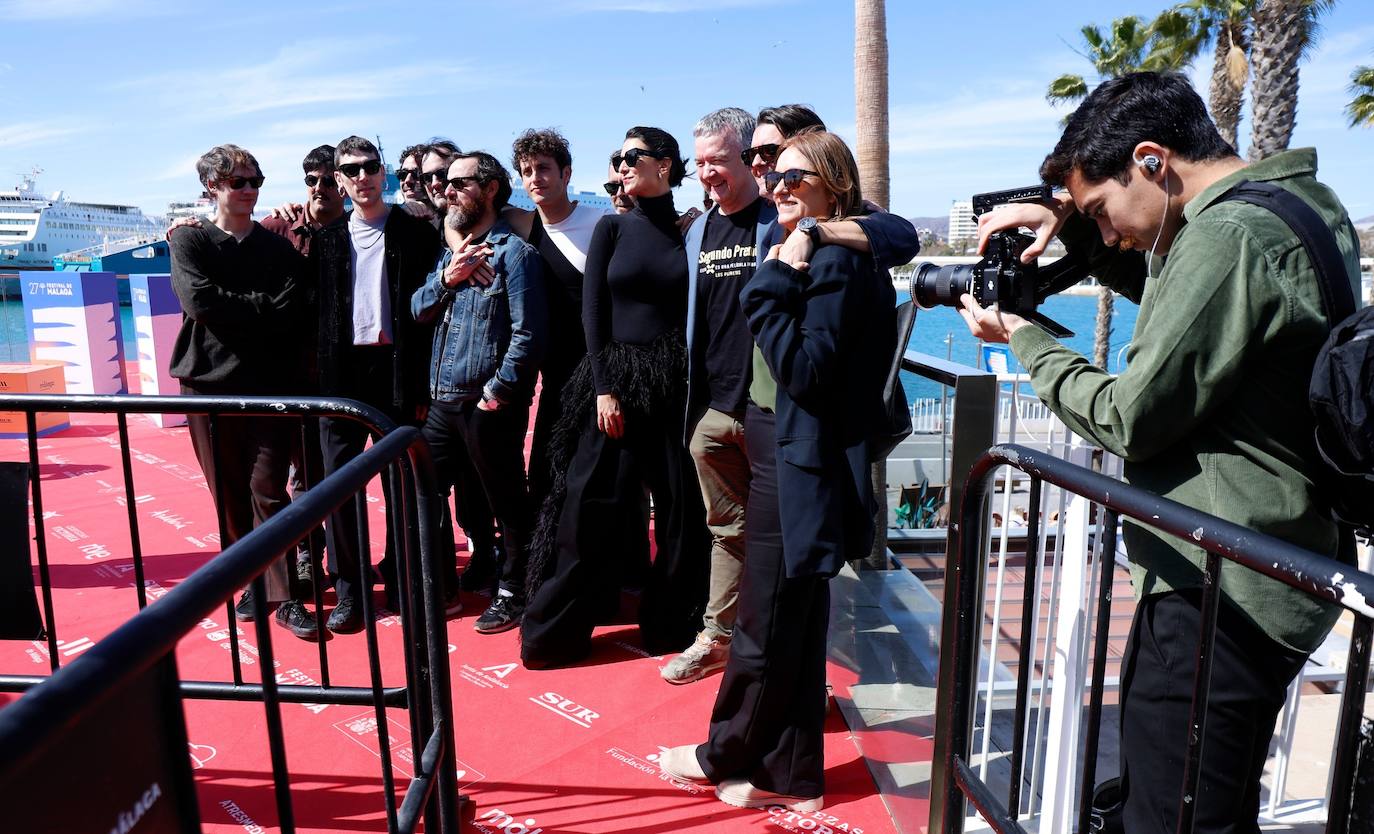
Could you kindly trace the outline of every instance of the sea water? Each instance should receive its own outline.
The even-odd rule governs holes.
[[[981,345],[970,333],[964,321],[953,308],[941,307],[918,311],[908,349],[966,365],[979,366],[981,362]],[[1098,300],[1096,295],[1058,295],[1047,300],[1040,309],[1043,313],[1073,331],[1076,335],[1063,340],[1066,345],[1085,355],[1091,356]],[[8,291],[0,305],[0,362],[25,362],[29,359],[22,303],[19,299],[12,282],[6,281]],[[1121,370],[1126,346],[1133,332],[1138,307],[1118,295],[1114,305],[1108,367],[1113,373]],[[904,371],[902,379],[907,398],[912,401],[940,396],[940,385]],[[131,308],[127,304],[120,307],[126,356],[137,356]],[[899,282],[898,301],[907,299],[905,287]]]

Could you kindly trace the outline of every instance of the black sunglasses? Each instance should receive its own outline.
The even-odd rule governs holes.
[[[260,189],[265,181],[265,177],[261,176],[253,177],[231,177],[219,180],[220,184],[226,185],[232,190],[240,190],[248,185],[255,189]]]
[[[357,177],[360,171],[370,176],[378,173],[381,169],[381,162],[375,159],[371,159],[361,163],[345,163],[337,166],[337,170],[341,172],[347,177],[352,178]]]
[[[312,174],[308,174],[304,176],[304,181],[308,188],[313,188],[319,183],[323,182],[327,184],[334,182],[332,176],[327,175],[323,176]]]
[[[769,192],[775,190],[779,182],[784,183],[789,190],[794,189],[802,182],[805,176],[820,176],[817,172],[804,169],[791,169],[784,172],[770,171],[764,175],[764,184]]]
[[[447,168],[442,168],[425,174],[421,174],[422,180],[432,185],[437,185],[441,187],[445,184]]]
[[[619,169],[622,162],[627,163],[631,168],[636,167],[641,160],[646,157],[650,158],[661,159],[666,158],[666,155],[649,150],[636,148],[632,148],[624,153],[616,152],[611,157],[611,164],[614,168]]]
[[[751,165],[755,156],[761,157],[765,163],[770,165],[775,162],[779,151],[779,145],[774,143],[770,143],[744,149],[741,153],[741,159],[745,165]]]
[[[402,168],[397,170],[398,180],[403,181],[410,179],[422,179],[423,177],[422,172],[416,168]]]
[[[614,196],[621,191],[624,187],[622,182],[608,182],[603,183],[603,187],[608,195]]]
[[[446,185],[460,191],[464,189],[468,183],[475,183],[480,185],[484,180],[478,176],[458,176],[446,179]]]

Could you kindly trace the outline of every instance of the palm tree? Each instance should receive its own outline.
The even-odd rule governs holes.
[[[884,0],[855,0],[855,38],[854,61],[857,132],[857,161],[859,166],[862,192],[867,199],[881,206],[888,206],[889,197],[888,47],[886,29]]]
[[[1185,65],[1192,57],[1185,45],[1187,39],[1193,37],[1191,19],[1178,12],[1166,12],[1149,25],[1139,16],[1126,16],[1113,21],[1106,34],[1094,25],[1084,26],[1080,31],[1087,49],[1085,57],[1091,62],[1100,79],[1112,78],[1139,70],[1172,70]],[[1104,286],[1100,289],[1094,340],[1094,364],[1105,369],[1109,359],[1112,311],[1114,306],[1114,293]],[[1089,93],[1088,81],[1079,75],[1066,74],[1051,81],[1046,98],[1053,103],[1077,101]]]
[[[1253,14],[1253,40],[1251,50],[1253,77],[1251,88],[1252,102],[1252,137],[1248,155],[1253,162],[1287,149],[1295,125],[1299,79],[1298,64],[1315,42],[1318,17],[1333,6],[1333,0],[1261,0]]]
[[[885,15],[885,0],[855,0],[855,33],[854,66],[857,131],[857,161],[859,166],[861,191],[866,199],[881,206],[889,206],[889,122],[888,99],[888,49]],[[886,461],[875,461],[870,470],[871,485],[878,509],[875,521],[875,538],[867,562],[868,567],[880,569],[887,567],[887,482]]]
[[[1188,17],[1192,28],[1191,38],[1184,39],[1179,45],[1197,55],[1210,41],[1214,47],[1213,64],[1209,94],[1209,109],[1222,137],[1235,149],[1238,142],[1238,126],[1245,85],[1249,77],[1250,19],[1258,0],[1189,0],[1172,10]]]
[[[1374,126],[1374,67],[1362,66],[1356,68],[1352,74],[1349,90],[1354,97],[1347,106],[1346,112],[1349,117],[1351,127],[1362,125],[1368,127]]]

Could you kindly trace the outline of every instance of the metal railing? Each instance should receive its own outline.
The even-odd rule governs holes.
[[[1040,541],[1037,509],[1043,484],[1050,484],[1099,506],[1096,546],[1099,566],[1094,645],[1083,753],[1078,780],[1077,831],[1088,831],[1102,715],[1113,563],[1117,549],[1117,530],[1120,516],[1205,548],[1208,554],[1203,572],[1202,635],[1196,657],[1188,748],[1179,793],[1179,831],[1191,831],[1201,773],[1201,743],[1209,686],[1211,647],[1220,599],[1219,571],[1224,558],[1240,568],[1257,571],[1313,596],[1336,603],[1354,614],[1353,636],[1347,660],[1328,799],[1327,831],[1342,834],[1347,830],[1364,698],[1368,683],[1374,611],[1365,600],[1374,599],[1374,577],[1349,565],[1211,516],[1045,453],[1014,445],[999,445],[988,450],[969,471],[957,525],[950,527],[959,561],[947,578],[939,668],[929,829],[947,834],[963,832],[969,800],[986,822],[998,832],[1024,832],[1020,818],[1033,640],[1021,640],[1013,720],[1009,784],[1005,803],[971,767],[975,709],[979,695],[978,669],[989,545],[986,517],[990,483],[997,467],[1007,466],[1031,476],[1026,563],[1033,566]],[[1040,820],[1039,831],[1069,831],[1070,820]],[[1033,607],[1036,584],[1028,575],[1023,612]],[[1071,739],[1069,762],[1079,745]]]
[[[233,594],[249,584],[256,600],[267,600],[264,571],[350,502],[358,515],[359,552],[370,553],[366,506],[366,485],[377,474],[391,479],[393,502],[386,508],[397,563],[406,685],[384,687],[371,594],[362,595],[370,685],[363,688],[331,684],[318,562],[312,558],[321,683],[317,686],[279,684],[274,676],[271,619],[260,613],[255,620],[262,683],[245,682],[236,628],[229,628],[231,681],[172,680],[177,714],[182,698],[263,702],[279,826],[284,833],[295,829],[281,718],[281,703],[369,705],[375,710],[387,831],[412,832],[423,818],[426,830],[455,834],[471,809],[457,792],[447,640],[440,578],[436,573],[439,516],[429,449],[416,428],[398,427],[376,409],[348,399],[176,396],[60,396],[0,395],[0,410],[27,414],[33,512],[45,631],[53,674],[47,677],[0,675],[0,690],[27,694],[0,711],[0,785],[16,777],[73,721],[152,668],[175,669],[176,642],[222,603],[233,623]],[[357,421],[373,434],[373,447],[310,488],[309,492],[204,565],[153,605],[148,605],[126,416],[132,413],[208,414],[212,441],[218,419],[227,416],[302,417],[302,443],[312,440],[304,423],[322,417]],[[47,550],[35,418],[37,412],[112,413],[116,416],[139,613],[66,666],[61,667]],[[418,755],[415,773],[398,807],[393,780],[387,707],[407,709]],[[371,559],[360,558],[360,587],[371,588]],[[224,512],[218,511],[222,541],[225,527]]]

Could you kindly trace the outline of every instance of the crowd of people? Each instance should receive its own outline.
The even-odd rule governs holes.
[[[704,741],[667,747],[659,765],[677,779],[715,784],[718,798],[741,807],[822,808],[828,579],[868,550],[875,530],[869,465],[885,425],[884,376],[897,342],[891,266],[909,261],[920,248],[912,225],[863,200],[854,155],[806,106],[782,105],[753,114],[731,107],[703,115],[692,132],[695,172],[707,209],[681,214],[672,196],[688,169],[676,139],[657,127],[631,127],[609,161],[610,214],[568,200],[572,155],[555,130],[528,130],[515,141],[510,159],[536,210],[510,208],[511,178],[497,157],[437,140],[403,150],[398,168],[406,202],[388,203],[378,149],[356,135],[309,152],[303,163],[308,198],[261,225],[251,220],[263,171],[243,148],[216,146],[197,165],[219,208],[213,222],[172,231],[173,281],[186,315],[171,367],[187,392],[210,394],[320,393],[357,399],[423,431],[435,454],[446,518],[437,555],[447,611],[458,612],[460,588],[491,595],[474,628],[485,634],[520,628],[522,661],[531,669],[573,665],[592,652],[594,628],[616,616],[624,589],[637,589],[643,648],[669,657],[660,674],[673,685],[723,672]],[[1026,227],[1036,235],[1027,262],[1055,235],[1103,281],[1141,304],[1125,370],[1112,377],[1019,316],[960,299],[971,333],[1010,344],[1040,397],[1075,433],[1124,458],[1126,480],[1205,512],[1350,562],[1353,542],[1325,511],[1305,385],[1329,327],[1311,257],[1289,227],[1265,208],[1227,199],[1240,183],[1269,182],[1305,201],[1330,231],[1353,284],[1360,274],[1352,224],[1336,196],[1315,179],[1316,153],[1300,149],[1248,164],[1221,138],[1191,84],[1178,74],[1134,73],[1101,84],[1070,117],[1040,176],[1059,190],[1051,202],[1011,204],[980,218],[980,245],[994,232]],[[1248,570],[1223,572],[1200,791],[1192,800],[1197,830],[1258,831],[1259,777],[1287,686],[1334,623],[1338,609]],[[1123,531],[1140,597],[1121,674],[1121,748],[1126,831],[1173,831],[1186,743],[1200,614],[1203,549],[1134,524]],[[189,432],[232,541],[287,505],[291,470],[333,472],[362,451],[367,433],[348,421],[322,420],[318,449],[271,418],[192,419]],[[326,629],[357,632],[372,583],[371,554],[358,551],[358,517],[345,511],[326,524],[328,573],[337,595]],[[239,599],[240,619],[268,615],[302,638],[320,639],[304,591],[322,568],[294,552],[267,573],[267,600]],[[389,552],[376,567],[394,610],[396,560]],[[457,530],[467,535],[469,559],[457,573]],[[523,447],[538,386],[528,465]]]
[[[618,617],[625,589],[633,590],[643,649],[669,658],[661,673],[668,684],[686,684],[725,669],[709,737],[678,775],[713,782],[726,803],[820,808],[829,578],[871,546],[875,505],[868,484],[871,440],[882,432],[885,371],[896,348],[895,296],[887,268],[910,260],[920,247],[912,224],[863,200],[854,156],[808,107],[787,104],[754,114],[730,107],[703,116],[693,131],[694,162],[707,210],[678,211],[672,192],[689,173],[676,138],[658,127],[634,126],[610,157],[606,187],[613,213],[569,200],[572,160],[567,141],[554,130],[527,130],[514,141],[510,161],[536,210],[510,207],[512,176],[496,156],[437,139],[403,149],[396,169],[404,201],[388,199],[385,163],[373,143],[356,135],[312,150],[302,161],[307,198],[252,220],[264,174],[251,152],[233,145],[216,146],[198,160],[200,179],[217,204],[213,219],[172,228],[173,285],[186,314],[171,366],[186,393],[250,395],[316,394],[360,400],[396,423],[419,426],[433,453],[442,510],[435,559],[447,614],[461,612],[460,590],[490,597],[473,628],[484,635],[519,628],[522,660],[529,669],[575,665],[593,650],[593,629]],[[363,451],[368,430],[354,420],[323,418],[316,439],[283,417],[229,417],[191,422],[193,445],[232,542],[277,512],[309,485],[300,473],[332,474]],[[336,594],[324,628],[342,634],[361,631],[375,581],[383,584],[388,609],[402,610],[392,547],[374,567],[351,502],[325,524],[327,564],[313,563],[309,547],[286,555],[267,573],[266,600],[245,591],[234,608],[240,621],[269,616],[302,639],[320,640],[311,582],[327,579]],[[460,575],[457,543],[461,530],[468,556]]]

